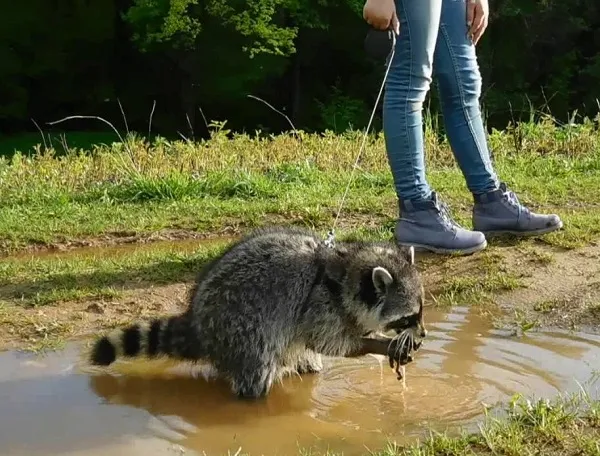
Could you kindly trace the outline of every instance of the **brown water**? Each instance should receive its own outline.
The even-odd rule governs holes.
[[[425,435],[429,429],[454,430],[459,426],[472,430],[482,416],[482,403],[492,405],[509,399],[513,393],[550,397],[561,391],[577,391],[580,383],[598,398],[595,367],[600,365],[600,337],[565,333],[534,333],[521,339],[493,330],[473,312],[457,307],[449,314],[428,312],[430,334],[413,365],[408,367],[406,391],[384,361],[382,370],[378,359],[367,357],[357,360],[328,360],[321,375],[290,378],[276,386],[266,401],[257,403],[240,402],[231,397],[225,385],[203,377],[189,367],[175,368],[169,363],[126,363],[109,373],[95,372],[79,364],[80,346],[73,344],[64,351],[40,357],[10,353],[0,354],[0,455],[107,455],[233,454],[239,449],[254,454],[298,454],[298,448],[331,449],[349,454],[364,454],[367,450],[385,447],[388,439],[403,443]]]

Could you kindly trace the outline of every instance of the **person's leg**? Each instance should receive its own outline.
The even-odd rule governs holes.
[[[425,172],[422,108],[431,84],[433,56],[436,43],[442,4],[442,0],[396,0],[397,13],[400,21],[400,34],[397,38],[394,57],[390,64],[383,104],[383,125],[388,159],[390,164],[397,194],[400,199],[417,202],[429,199],[432,191],[426,179]]]
[[[463,252],[470,253],[485,248],[486,240],[482,233],[467,231],[452,221],[444,205],[440,203],[426,180],[424,154],[422,108],[431,83],[433,62],[442,8],[442,0],[395,0],[400,24],[400,31],[388,77],[384,99],[383,118],[386,148],[400,207],[400,218],[395,232],[398,243],[443,253]]]
[[[451,147],[475,202],[473,210],[473,228],[486,233],[498,231],[510,232],[520,234],[542,234],[559,228],[563,225],[557,215],[541,215],[533,213],[519,203],[517,199],[504,183],[500,183],[492,165],[480,107],[481,81],[475,47],[467,35],[466,12],[466,0],[442,0],[442,8],[439,31],[434,57],[434,74],[438,83],[441,102],[446,130]]]
[[[434,57],[434,73],[438,86],[446,133],[454,155],[465,178],[467,186],[472,193],[480,193],[494,190],[499,186],[491,161],[479,103],[482,83],[477,60],[475,47],[467,35],[466,0],[442,0],[442,11],[438,36]]]

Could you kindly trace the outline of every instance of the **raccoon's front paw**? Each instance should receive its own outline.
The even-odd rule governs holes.
[[[388,347],[388,355],[390,367],[395,370],[399,381],[404,377],[404,366],[414,361],[413,355],[421,347],[422,341],[416,342],[411,338],[397,337],[391,341]]]

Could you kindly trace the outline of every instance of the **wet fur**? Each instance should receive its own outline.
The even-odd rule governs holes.
[[[94,365],[109,365],[118,358],[167,356],[183,360],[208,361],[230,381],[233,393],[246,398],[257,398],[267,395],[274,381],[289,373],[313,373],[322,370],[321,356],[359,356],[364,354],[363,336],[379,331],[394,329],[402,336],[410,325],[410,333],[425,335],[422,315],[423,291],[420,277],[414,265],[414,251],[391,243],[357,242],[338,242],[335,248],[327,248],[315,233],[295,228],[262,228],[232,244],[201,271],[191,292],[189,306],[183,314],[130,325],[99,338],[92,349],[90,360]]]

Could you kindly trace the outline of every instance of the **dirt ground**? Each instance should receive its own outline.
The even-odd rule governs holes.
[[[442,298],[454,297],[450,304],[476,305],[489,314],[494,324],[513,328],[517,331],[555,328],[600,333],[600,245],[594,245],[574,250],[560,250],[541,244],[524,248],[516,246],[493,246],[486,252],[468,257],[450,257],[418,256],[426,286],[428,305],[445,305]],[[96,334],[100,331],[137,319],[148,319],[156,316],[178,312],[184,308],[190,283],[176,283],[171,285],[129,289],[117,298],[71,301],[34,308],[25,308],[15,305],[0,307],[0,324],[4,329],[0,334],[0,350],[19,348],[34,350],[57,347],[66,340]],[[508,286],[493,287],[489,284],[506,282]]]
[[[600,246],[591,246],[583,249],[554,253],[552,262],[548,264],[529,264],[511,251],[512,261],[521,263],[516,267],[528,272],[523,278],[524,287],[505,294],[498,295],[496,301],[502,310],[514,315],[514,311],[520,311],[523,318],[536,322],[539,327],[549,327],[600,333]]]
[[[595,245],[573,250],[559,249],[541,244],[534,247],[497,247],[480,256],[475,255],[469,258],[454,258],[439,266],[435,265],[428,267],[424,272],[424,278],[433,299],[446,291],[449,276],[458,280],[471,279],[475,284],[480,277],[479,287],[485,289],[488,284],[504,276],[513,278],[519,283],[505,288],[488,286],[492,292],[482,292],[483,300],[475,292],[470,303],[468,292],[462,305],[477,305],[494,317],[495,324],[503,327],[512,326],[518,329],[562,329],[596,333],[600,333],[600,245]]]

